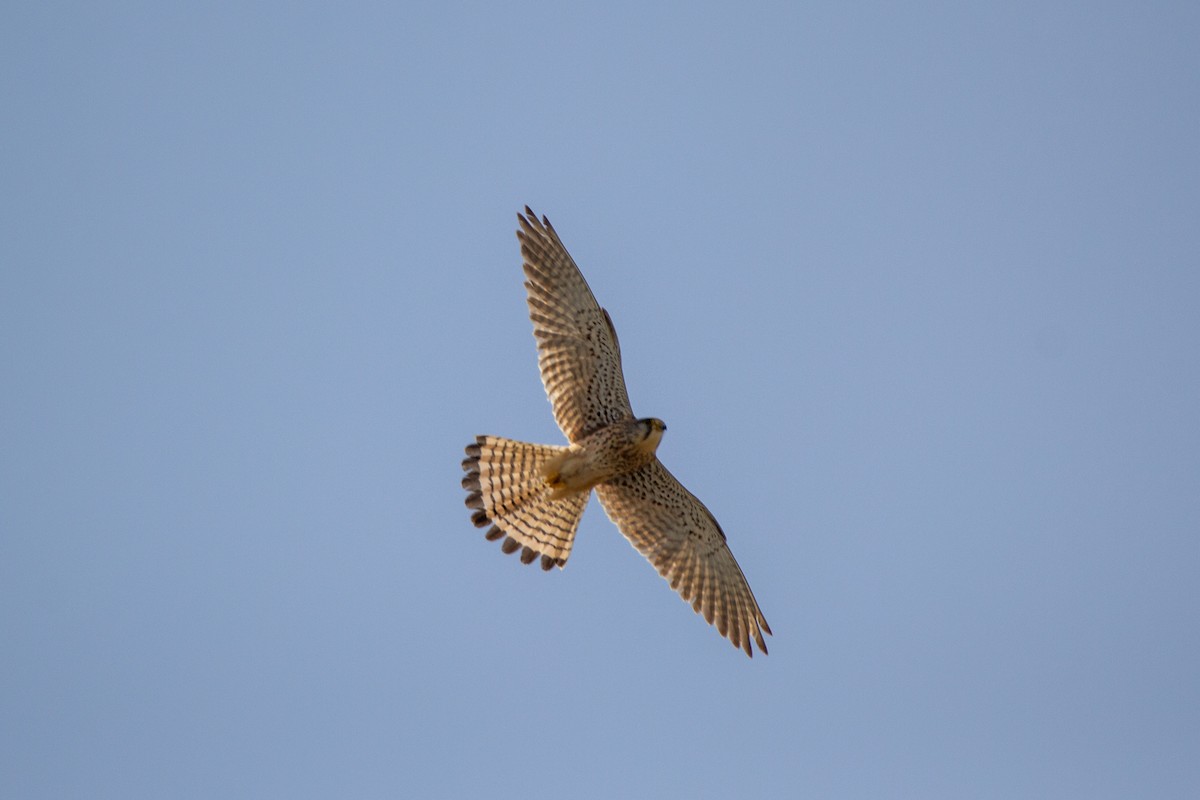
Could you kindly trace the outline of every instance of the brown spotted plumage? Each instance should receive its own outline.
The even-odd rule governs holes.
[[[616,331],[546,217],[539,218],[526,206],[517,235],[521,245],[530,314],[538,347],[540,373],[556,419],[569,442],[566,446],[537,445],[484,435],[466,449],[463,484],[475,526],[486,527],[487,540],[502,539],[501,550],[528,564],[539,558],[543,570],[566,565],[578,526],[593,487],[610,519],[685,600],[735,646],[752,656],[751,640],[766,654],[764,635],[772,633],[715,519],[703,504],[667,471],[654,455],[666,426],[658,418],[635,419],[627,396]]]

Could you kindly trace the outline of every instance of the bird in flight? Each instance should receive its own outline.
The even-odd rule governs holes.
[[[466,448],[463,484],[475,526],[487,529],[487,540],[502,539],[501,549],[508,555],[519,550],[523,564],[539,558],[543,570],[565,566],[585,507],[593,488],[611,521],[687,602],[735,646],[752,656],[751,638],[765,655],[764,633],[772,633],[715,517],[658,460],[655,453],[667,426],[658,418],[636,418],[628,399],[617,336],[608,312],[599,306],[583,276],[546,217],[540,219],[526,206],[517,234],[522,255],[528,306],[537,344],[541,376],[557,423],[570,443],[565,446],[539,445],[484,434]]]

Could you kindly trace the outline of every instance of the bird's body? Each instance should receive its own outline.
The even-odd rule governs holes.
[[[566,451],[541,465],[541,471],[552,496],[563,497],[573,492],[588,491],[597,485],[637,469],[653,460],[665,426],[659,419],[625,420],[609,424],[568,447]]]
[[[763,635],[769,628],[714,516],[657,461],[656,452],[666,426],[660,419],[635,419],[627,396],[616,333],[608,313],[600,307],[547,218],[538,219],[527,206],[519,231],[530,313],[538,345],[540,370],[557,421],[570,443],[566,446],[537,445],[491,436],[479,436],[468,448],[463,483],[476,526],[488,527],[487,539],[503,539],[502,548],[507,554],[519,550],[525,564],[540,556],[543,569],[566,565],[582,513],[593,488],[614,524],[696,610],[750,656],[750,638],[766,653]]]

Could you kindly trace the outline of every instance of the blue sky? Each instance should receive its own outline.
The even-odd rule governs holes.
[[[458,797],[1193,798],[1200,790],[1200,155],[1200,14],[1194,4],[532,4],[8,4],[0,22],[0,630],[0,795],[17,798]],[[514,230],[523,204],[549,215],[619,329],[633,409],[669,424],[659,457],[717,515],[774,631],[770,656],[745,659],[683,604],[591,502],[568,568],[546,574],[503,555],[470,524],[460,485],[462,449],[478,432],[560,443],[538,376]]]

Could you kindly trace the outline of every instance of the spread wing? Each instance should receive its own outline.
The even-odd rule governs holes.
[[[617,336],[607,312],[598,305],[582,274],[545,217],[540,220],[527,206],[524,215],[518,215],[521,228],[517,232],[524,264],[528,305],[538,347],[541,376],[557,423],[569,440],[574,442],[610,423],[633,417],[624,381]]]
[[[707,508],[655,459],[646,466],[594,487],[607,514],[636,549],[643,554],[676,591],[736,646],[752,657],[751,636],[763,654],[768,652],[762,634],[771,632],[744,576],[727,545],[722,530]]]

